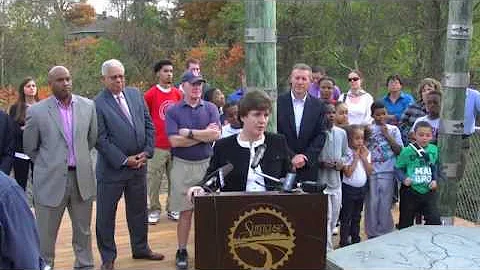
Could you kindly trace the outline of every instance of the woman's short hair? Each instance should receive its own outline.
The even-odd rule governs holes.
[[[401,84],[399,85],[403,85],[403,82],[399,74],[395,74],[388,76],[386,82],[386,87],[388,87],[390,81],[397,81]]]
[[[426,84],[434,88],[434,90],[441,91],[441,87],[442,89],[440,82],[435,79],[431,78],[424,78],[419,84],[417,88],[416,94],[418,95],[417,98],[418,100],[422,100],[422,90]]]
[[[238,106],[238,113],[239,117],[247,116],[249,112],[253,110],[266,111],[271,111],[272,107],[272,101],[270,97],[266,93],[261,91],[256,90],[254,91],[250,91],[245,94],[240,100]]]

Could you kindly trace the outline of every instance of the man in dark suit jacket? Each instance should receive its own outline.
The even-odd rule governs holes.
[[[13,124],[9,116],[4,112],[0,109],[0,170],[4,172],[5,174],[9,175],[13,164],[13,158],[15,150],[15,144],[14,129]]]
[[[124,86],[124,67],[120,61],[112,59],[103,63],[102,68],[103,83],[106,87],[95,97],[98,119],[98,141],[96,147],[98,151],[96,172],[97,178],[97,210],[96,227],[97,243],[102,259],[102,269],[113,269],[115,259],[117,255],[114,239],[115,215],[117,208],[117,204],[123,193],[125,199],[131,246],[134,259],[162,260],[164,256],[158,253],[152,252],[148,245],[147,237],[148,229],[147,221],[146,166],[147,158],[153,157],[154,147],[154,128],[148,110],[145,105],[143,97],[137,89]]]
[[[311,82],[311,69],[308,65],[302,64],[296,64],[293,68],[292,72],[290,76],[291,90],[284,94],[278,97],[277,104],[278,119],[277,122],[277,132],[284,135],[286,138],[288,147],[292,152],[292,165],[297,171],[297,181],[316,181],[318,169],[318,156],[325,142],[326,119],[325,112],[325,104],[308,94],[308,88]]]

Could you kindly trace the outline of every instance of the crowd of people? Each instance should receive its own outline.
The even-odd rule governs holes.
[[[420,82],[415,97],[403,91],[403,79],[398,75],[388,76],[386,83],[389,92],[377,101],[363,87],[363,73],[356,69],[348,73],[349,89],[343,93],[323,68],[296,63],[289,76],[290,89],[276,100],[278,117],[276,134],[265,131],[274,106],[272,99],[262,91],[246,91],[245,84],[226,98],[221,89],[213,87],[202,77],[199,60],[189,58],[178,86],[173,83],[174,65],[168,60],[161,60],[152,67],[158,82],[144,93],[125,84],[125,68],[120,61],[111,58],[101,66],[103,88],[93,100],[74,94],[71,75],[65,66],[55,66],[48,73],[48,83],[53,95],[39,102],[34,78],[26,78],[19,87],[19,100],[9,109],[9,115],[0,111],[0,223],[0,268],[29,269],[53,269],[55,260],[55,243],[65,208],[69,211],[73,233],[72,244],[75,255],[74,268],[93,269],[91,226],[93,202],[96,198],[96,240],[102,263],[101,269],[114,269],[117,252],[115,241],[115,220],[119,199],[124,196],[133,259],[164,260],[164,255],[153,251],[148,244],[148,225],[158,224],[162,211],[159,196],[163,178],[168,180],[167,217],[177,222],[177,239],[176,266],[180,269],[188,269],[187,245],[193,214],[192,197],[212,188],[205,186],[205,176],[230,163],[234,167],[228,175],[218,178],[214,188],[223,191],[261,192],[279,189],[279,183],[263,176],[284,177],[290,172],[296,172],[296,182],[315,181],[327,187],[322,191],[328,198],[327,229],[327,251],[334,250],[333,236],[339,224],[340,247],[360,242],[360,223],[364,209],[365,233],[368,238],[377,237],[395,230],[392,205],[400,200],[399,229],[410,227],[413,223],[440,224],[436,192],[439,180],[437,138],[439,129],[442,91],[439,82],[429,77]],[[480,110],[480,92],[467,88],[465,112],[465,138],[474,133],[475,117]],[[32,181],[34,216],[28,207],[24,193],[29,177]],[[93,147],[98,151],[95,173],[90,153]],[[255,161],[256,154],[262,146],[265,152],[261,160]],[[17,185],[9,176],[12,168]]]

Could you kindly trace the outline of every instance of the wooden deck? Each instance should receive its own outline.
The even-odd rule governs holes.
[[[116,225],[116,239],[118,254],[115,264],[116,269],[175,269],[175,253],[177,248],[176,229],[176,223],[167,219],[165,213],[162,213],[160,221],[157,225],[149,226],[149,240],[150,246],[154,251],[163,253],[166,257],[164,261],[133,260],[131,256],[128,230],[126,220],[124,202],[125,201],[121,200],[118,207]],[[60,229],[56,246],[56,252],[55,269],[72,269],[74,258],[71,242],[72,232],[68,214],[65,214]],[[95,229],[95,218],[92,216],[92,239],[95,262],[95,266],[98,270],[101,265],[100,256],[96,246]],[[194,243],[193,226],[188,247],[190,258],[190,269],[193,269]],[[455,219],[455,226],[475,226],[477,225],[461,219]],[[398,205],[393,210],[395,219],[398,219]],[[163,206],[165,201],[165,194],[160,196]],[[366,239],[363,234],[361,239]],[[335,236],[334,241],[338,241]]]
[[[132,259],[128,230],[125,211],[125,205],[123,199],[119,203],[117,213],[115,238],[117,246],[117,258],[115,262],[115,269],[175,269],[175,253],[177,248],[176,227],[177,223],[166,218],[166,213],[162,213],[159,224],[149,226],[149,232],[148,237],[150,246],[153,251],[159,252],[165,255],[165,260],[161,261],[136,260]],[[72,235],[71,225],[69,215],[65,213],[60,229],[56,245],[56,250],[55,269],[73,269],[74,255],[71,243]],[[101,262],[100,255],[97,248],[95,233],[95,202],[92,220],[92,240],[95,263],[95,268],[100,270]],[[193,265],[194,246],[193,231],[193,227],[188,248],[190,259],[190,265]],[[165,199],[165,195],[161,195],[162,206],[164,206]]]

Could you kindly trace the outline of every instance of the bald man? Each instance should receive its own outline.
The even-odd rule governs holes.
[[[74,269],[94,269],[90,226],[92,211],[92,203],[95,196],[96,190],[90,151],[95,146],[97,135],[97,119],[94,101],[72,94],[72,80],[69,70],[62,66],[55,66],[48,72],[48,83],[53,95],[31,106],[26,115],[26,124],[23,138],[25,153],[30,156],[35,166],[33,173],[33,189],[35,213],[39,230],[41,254],[48,266],[53,268],[55,255],[55,244],[59,227],[65,210],[67,207],[71,221],[73,234],[72,243],[75,256]]]

